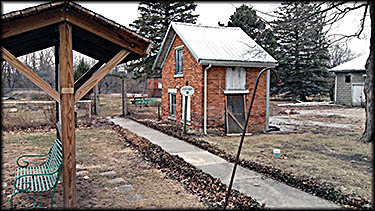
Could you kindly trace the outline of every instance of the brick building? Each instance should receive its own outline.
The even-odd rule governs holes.
[[[162,81],[161,77],[152,77],[147,79],[147,91],[148,97],[153,97],[160,98],[161,96],[162,85]]]
[[[277,61],[271,56],[242,30],[238,27],[214,27],[172,22],[165,36],[153,67],[154,70],[161,70],[162,76],[162,118],[172,120],[182,125],[185,100],[178,89],[187,84],[194,88],[194,94],[187,99],[187,124],[197,129],[201,129],[206,133],[208,128],[223,128],[227,134],[236,134],[241,133],[244,124],[252,93],[258,73],[263,69],[275,67]],[[269,89],[269,71],[260,78],[247,132],[265,131],[268,123],[268,115],[267,96]]]
[[[366,71],[365,66],[368,55],[364,55],[356,58],[352,60],[337,66],[329,70],[330,72],[334,72],[336,76],[335,79],[335,103],[338,104],[353,106],[364,106],[365,101],[364,88],[364,83]]]

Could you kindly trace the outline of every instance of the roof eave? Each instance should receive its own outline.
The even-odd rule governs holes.
[[[263,67],[274,68],[278,65],[277,62],[266,62],[248,61],[234,61],[220,60],[216,60],[202,59],[204,60],[200,60],[199,63],[201,65],[208,65],[210,64],[216,66],[231,66],[250,67]]]
[[[328,70],[329,72],[340,73],[356,72],[366,72],[366,70],[364,69],[353,69],[339,70],[334,70],[330,69],[332,70]]]

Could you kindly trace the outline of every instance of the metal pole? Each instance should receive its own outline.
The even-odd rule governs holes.
[[[235,162],[232,173],[230,182],[228,188],[227,194],[225,199],[224,210],[225,210],[228,204],[228,202],[235,175],[236,169],[238,164],[241,151],[244,138],[246,131],[246,130],[250,116],[253,103],[259,80],[260,76],[262,75],[264,71],[268,69],[269,68],[265,68],[258,74],[252,95],[248,112],[244,128],[242,133],[240,142]],[[275,73],[276,79],[276,81],[278,81],[278,77],[277,72],[272,69],[271,70]]]

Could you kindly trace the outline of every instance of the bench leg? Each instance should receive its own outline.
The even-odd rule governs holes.
[[[12,209],[14,209],[13,206],[13,197],[16,195],[15,192],[13,192],[11,197],[10,200],[10,209],[14,210]]]
[[[53,209],[53,201],[55,192],[57,187],[57,182],[52,193],[51,200],[51,209]]]
[[[36,206],[35,207],[36,201],[36,195],[34,191],[33,194],[33,207],[31,208],[35,208]]]

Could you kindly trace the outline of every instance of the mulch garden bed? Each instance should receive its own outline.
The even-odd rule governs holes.
[[[373,204],[368,200],[354,194],[350,195],[342,193],[343,192],[329,183],[321,184],[316,182],[311,179],[303,177],[298,177],[288,172],[270,166],[266,166],[247,160],[241,159],[239,165],[262,174],[268,177],[284,183],[291,186],[324,199],[329,200],[341,206],[346,208],[369,209],[373,209]],[[192,133],[188,135],[183,134],[183,131],[180,126],[167,121],[141,120],[132,118],[133,120],[152,128],[185,141],[210,152],[230,162],[235,162],[235,156],[230,155],[224,151],[208,143],[208,142],[197,139],[193,137],[202,135],[198,133]]]

